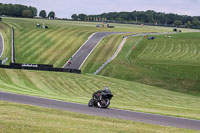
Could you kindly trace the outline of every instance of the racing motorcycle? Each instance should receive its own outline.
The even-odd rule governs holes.
[[[110,104],[110,100],[111,100],[113,96],[111,92],[108,88],[105,88],[105,89],[97,91],[98,92],[93,93],[92,98],[92,100],[91,98],[88,104],[88,107],[95,107],[102,108],[106,109]]]

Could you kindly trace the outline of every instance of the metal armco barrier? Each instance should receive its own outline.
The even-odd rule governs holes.
[[[0,65],[0,68],[14,69],[18,69],[33,70],[47,71],[62,72],[67,72],[72,73],[81,74],[81,70],[77,69],[60,68],[54,68],[53,65],[36,64],[26,64],[14,63],[10,63],[10,65]]]
[[[11,38],[12,42],[12,63],[15,63],[15,39],[14,41],[15,37],[14,34],[14,30],[13,26],[11,30],[12,34]]]

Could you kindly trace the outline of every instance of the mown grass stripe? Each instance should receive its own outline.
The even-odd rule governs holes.
[[[23,90],[28,90],[26,92],[29,92],[29,89],[26,89],[28,88],[24,85],[23,80],[18,80],[20,79],[18,75],[17,76],[16,71],[9,71],[5,69],[5,72],[3,73],[6,78],[7,76],[6,80],[7,79],[6,81],[2,81],[8,84],[13,88],[16,87],[21,89],[18,91]],[[20,87],[19,85],[20,83]],[[13,78],[14,77],[16,78]]]
[[[56,41],[55,45],[53,45],[47,49],[46,48],[46,52],[41,53],[40,57],[43,58],[44,58],[49,56],[49,53],[51,53],[55,52],[55,47],[61,46],[59,45],[58,44],[57,40],[60,41],[61,40],[60,37],[63,39],[67,39],[67,37],[63,37],[63,35],[67,36],[67,33],[72,33],[70,32],[75,30],[74,29],[66,30],[62,29],[64,30],[60,31],[57,35],[56,33],[56,36],[54,36],[53,40]]]
[[[180,54],[175,57],[172,57],[176,60],[182,60],[182,58],[181,57],[185,55],[186,53],[187,55],[188,49],[188,45],[186,43],[182,43],[181,52]]]
[[[168,56],[166,57],[168,58],[172,58],[172,60],[174,60],[176,59],[172,57],[177,57],[179,54],[180,56],[180,54],[182,51],[181,45],[182,44],[178,43],[175,45],[177,46],[176,51]]]
[[[55,42],[58,42],[53,38],[59,38],[59,34],[60,35],[64,34],[62,33],[66,31],[63,30],[61,31],[56,34],[58,36],[53,36],[53,33],[51,38],[50,36],[48,40],[48,37],[47,40],[42,41],[44,42],[42,45],[42,42],[38,43],[37,48],[36,46],[34,50],[37,51],[33,53],[35,54],[30,55],[31,60],[35,59],[33,60],[36,62],[42,62],[39,60],[43,59],[42,55],[45,53],[47,53],[48,49],[50,49],[55,46],[56,46]],[[56,52],[55,50],[54,52]]]
[[[63,64],[67,61],[63,62],[61,61],[63,57],[64,58],[68,58],[80,47],[82,47],[80,46],[84,43],[84,39],[78,39],[78,40],[75,38],[71,38],[73,39],[69,39],[67,43],[70,44],[77,44],[75,45],[68,45],[67,47],[64,45],[59,46],[61,47],[56,47],[56,51],[60,51],[58,52],[61,53],[54,56],[51,56],[54,58],[50,58],[48,59],[50,63],[54,63],[55,66],[61,67],[61,65],[57,65],[61,62],[63,66]],[[86,38],[83,35],[78,38]],[[89,34],[90,33],[86,34],[89,35]],[[70,49],[71,51],[68,50]],[[52,53],[55,54],[57,53]],[[62,45],[62,42],[61,43]],[[71,48],[72,47],[74,48]]]
[[[36,34],[30,38],[31,40],[31,41],[28,39],[30,41],[23,50],[24,52],[23,53],[24,55],[23,56],[28,53],[34,48],[38,45],[38,42],[41,43],[45,42],[47,40],[46,36],[48,35],[46,34],[55,34],[53,33],[57,31],[51,30],[47,30],[49,31],[43,31],[40,35]]]
[[[41,30],[39,31],[35,31],[32,33],[31,31],[29,36],[29,33],[28,36],[20,39],[19,41],[21,42],[18,44],[20,48],[24,51],[28,48],[27,47],[29,48],[30,46],[30,42],[40,37],[39,35],[44,34],[45,34],[45,32]]]
[[[26,39],[31,38],[31,36],[34,36],[36,34],[41,34],[38,32],[43,32],[43,30],[34,29],[26,28],[28,29],[24,29],[22,30],[16,29],[16,37],[20,39],[21,40],[28,40]],[[27,42],[23,41],[25,44],[29,42]]]
[[[158,59],[163,55],[161,54],[165,51],[166,47],[166,44],[167,46],[166,42],[164,42],[161,48],[158,52],[156,58],[157,59]]]
[[[23,29],[23,26],[20,25],[15,22],[10,22],[9,20],[9,23],[12,27],[20,29]]]
[[[43,38],[40,42],[34,45],[30,48],[25,51],[27,52],[24,52],[23,56],[28,57],[27,59],[26,57],[26,61],[31,62],[31,61],[36,59],[32,59],[32,55],[34,54],[30,54],[35,52],[33,51],[36,51],[40,49],[42,47],[47,47],[52,43],[47,44],[49,43],[46,43],[46,41],[50,41],[52,40],[48,40],[51,38],[46,38],[45,35],[47,34],[49,33],[46,33],[46,34],[45,33],[43,37],[42,35],[41,38]],[[39,55],[36,56],[39,57]]]
[[[46,59],[43,61],[49,62],[51,62],[47,60],[51,60],[49,59],[54,58],[55,54],[57,55],[64,54],[58,50],[63,49],[63,47],[68,47],[70,49],[71,46],[69,45],[73,42],[74,44],[75,38],[68,38],[69,35],[72,34],[76,33],[78,30],[79,29],[74,29],[69,31],[64,31],[60,34],[58,38],[60,39],[56,42],[56,44],[54,45],[49,49],[41,55],[41,59],[42,58]],[[49,56],[49,53],[51,53],[51,56]]]

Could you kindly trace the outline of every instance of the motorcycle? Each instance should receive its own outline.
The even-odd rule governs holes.
[[[111,100],[113,96],[110,90],[108,89],[103,89],[105,90],[100,90],[94,93],[93,92],[92,99],[91,98],[88,104],[88,107],[95,107],[102,108],[106,109],[110,104],[110,100]]]

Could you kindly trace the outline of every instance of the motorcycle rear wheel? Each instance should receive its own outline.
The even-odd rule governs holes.
[[[97,103],[99,104],[97,104],[99,108],[103,108],[106,109],[110,104],[110,100],[109,99],[105,99],[100,102]]]

